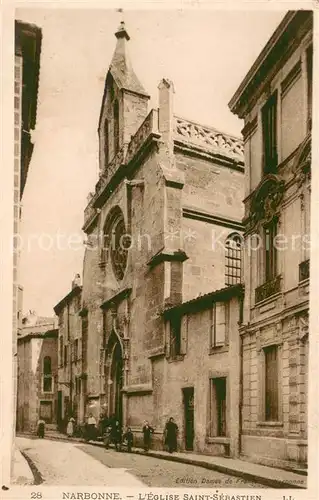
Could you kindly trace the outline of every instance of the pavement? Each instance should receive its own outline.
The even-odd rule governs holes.
[[[124,484],[127,488],[139,488],[144,487],[144,483],[129,472],[127,468],[123,467],[110,468],[94,458],[81,449],[83,445],[79,445],[72,442],[50,441],[46,439],[30,439],[30,437],[17,437],[16,442],[20,449],[28,458],[29,463],[32,467],[34,471],[34,475],[38,480],[38,484],[42,484],[45,486],[90,486],[117,487]]]
[[[147,454],[147,456],[165,460],[187,464],[200,467],[236,477],[272,488],[285,488],[298,489],[307,487],[307,477],[303,470],[303,474],[299,473],[253,463],[239,459],[235,459],[215,456],[205,455],[188,452],[177,452],[173,454],[164,451],[150,450]],[[71,438],[57,431],[47,431],[45,437],[52,440],[84,443],[84,440],[80,438]],[[145,455],[145,452],[139,448],[133,448],[131,453]],[[89,443],[95,446],[104,447],[103,443],[99,441],[90,441]],[[30,434],[23,433],[19,433],[18,436],[30,437]]]
[[[13,476],[11,480],[11,484],[16,485],[22,486],[31,485],[35,483],[35,479],[33,473],[27,460],[25,457],[17,447],[15,447],[13,461]]]

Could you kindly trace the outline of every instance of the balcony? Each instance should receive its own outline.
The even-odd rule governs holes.
[[[262,285],[255,289],[255,302],[256,304],[272,296],[281,291],[281,276],[279,275],[273,279],[268,281]]]
[[[299,264],[299,282],[301,282],[307,279],[309,279],[310,275],[310,259],[308,259]]]

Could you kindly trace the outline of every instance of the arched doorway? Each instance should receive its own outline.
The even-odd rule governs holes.
[[[109,403],[110,415],[115,415],[117,419],[122,425],[123,409],[122,398],[123,376],[123,363],[122,348],[118,339],[113,348],[109,384],[110,382]]]

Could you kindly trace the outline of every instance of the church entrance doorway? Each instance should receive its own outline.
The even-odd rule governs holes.
[[[120,344],[117,340],[113,350],[111,366],[109,384],[110,382],[110,392],[109,401],[110,415],[115,415],[116,418],[122,426],[123,410],[122,396],[123,378],[123,362],[122,349]]]

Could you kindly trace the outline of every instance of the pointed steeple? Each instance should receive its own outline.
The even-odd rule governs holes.
[[[126,29],[124,21],[122,21],[115,35],[117,39],[117,42],[109,70],[119,88],[143,95],[149,97],[136,75],[134,71],[129,57],[127,43],[130,39],[130,38]]]

